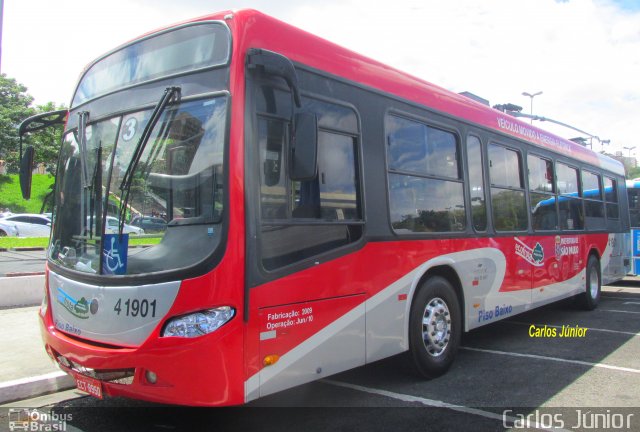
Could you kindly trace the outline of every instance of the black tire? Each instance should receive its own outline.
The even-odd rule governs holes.
[[[594,255],[590,255],[587,262],[586,273],[585,292],[578,297],[580,308],[587,310],[594,310],[599,304],[601,292],[601,275],[600,262]]]
[[[0,237],[4,237],[8,235],[7,234],[4,230],[0,230]]]
[[[454,289],[448,280],[440,276],[434,276],[428,278],[420,287],[412,302],[409,323],[409,357],[416,372],[426,378],[434,378],[440,376],[446,372],[453,362],[460,343],[462,322],[459,301]],[[425,322],[422,318],[428,318],[433,321]]]

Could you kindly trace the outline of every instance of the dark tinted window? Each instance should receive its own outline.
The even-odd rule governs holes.
[[[294,183],[294,200],[292,216],[305,218],[312,217],[327,220],[357,220],[361,218],[357,197],[356,160],[356,142],[353,137],[345,135],[320,131],[318,138],[318,177],[313,181]]]
[[[543,231],[554,230],[558,229],[556,198],[554,192],[553,169],[553,165],[551,161],[534,155],[528,155],[527,160],[531,210],[532,222],[533,229]]]
[[[288,145],[289,116],[291,112],[291,98],[289,93],[266,86],[261,86],[257,95],[258,123],[258,147],[260,178],[260,201],[262,225],[260,232],[260,250],[262,263],[265,269],[273,270],[357,241],[362,235],[362,218],[358,169],[358,125],[356,113],[350,108],[309,98],[303,98],[303,108],[316,114],[319,120],[317,164],[319,173],[312,180],[291,182],[288,175],[289,154]]]
[[[553,165],[551,161],[530,154],[527,159],[529,175],[529,187],[530,191],[554,193],[553,180]]]
[[[561,229],[566,230],[580,230],[584,229],[584,214],[582,204],[582,200],[575,198],[564,196],[559,197],[559,205]]]
[[[588,171],[582,171],[582,184],[585,212],[585,227],[588,229],[603,229],[605,226],[605,210],[601,188],[599,175]]]
[[[395,116],[387,116],[386,124],[387,132],[387,151],[389,168],[393,170],[412,172],[420,174],[451,178],[456,179],[460,178],[457,157],[457,141],[453,133],[434,128],[418,122]]]
[[[528,213],[526,205],[525,193],[522,183],[522,164],[520,155],[517,151],[493,144],[489,144],[489,158],[492,205],[494,228],[498,231],[522,231],[528,228]]]
[[[528,223],[525,196],[524,191],[518,191],[496,188],[492,188],[492,206],[494,222],[494,226],[497,231],[522,231],[527,229]]]
[[[604,177],[605,200],[610,203],[618,203],[617,190],[617,181],[608,177]]]
[[[387,158],[390,171],[388,175],[391,224],[396,233],[428,233],[465,231],[466,223],[463,184],[459,179],[460,175],[457,154],[457,140],[454,134],[412,120],[390,115],[386,118],[387,140]]]
[[[522,169],[519,154],[514,150],[492,144],[489,147],[489,165],[491,184],[498,186],[503,186],[515,188],[523,188],[521,175]]]
[[[397,233],[418,232],[442,232],[463,231],[466,226],[466,219],[462,183],[390,173],[389,178],[391,223],[393,228]]]
[[[557,175],[557,187],[558,193],[563,194],[571,194],[578,197],[578,170],[574,168],[568,166],[562,163],[557,163],[556,167]]]
[[[467,137],[467,152],[469,179],[469,183],[471,206],[471,211],[474,229],[477,231],[485,231],[487,227],[486,200],[485,196],[483,170],[483,159],[480,140],[474,136]]]
[[[616,180],[610,178],[605,176],[604,179],[604,189],[606,205],[607,213],[607,217],[610,219],[619,219],[619,215],[618,198],[617,196],[618,192],[617,184]],[[630,206],[631,209],[631,203]]]
[[[600,176],[596,174],[592,173],[588,171],[582,171],[583,193],[583,197],[589,199],[602,200],[602,196],[600,182]]]
[[[547,230],[558,230],[558,219],[556,207],[557,199],[555,195],[532,192],[530,194],[532,221],[532,226],[534,230],[544,231]]]

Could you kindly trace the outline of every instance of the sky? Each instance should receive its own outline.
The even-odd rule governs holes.
[[[612,143],[603,146],[599,140],[593,140],[593,149],[640,157],[640,0],[396,0],[392,2],[371,0],[248,0],[244,2],[224,0],[56,0],[4,0],[1,71],[25,85],[38,105],[51,101],[69,104],[79,74],[89,62],[108,51],[144,33],[176,22],[217,11],[248,7],[256,9],[343,46],[455,92],[469,91],[486,99],[492,104],[512,103],[523,107],[523,112],[530,113],[531,99],[521,94],[544,92],[533,99],[533,113],[571,125]],[[578,132],[535,121],[536,125],[566,138],[580,136]]]

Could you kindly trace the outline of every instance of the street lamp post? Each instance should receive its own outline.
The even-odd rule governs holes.
[[[628,150],[628,157],[631,158],[631,150],[635,149],[636,147],[637,146],[634,146],[630,147],[622,147],[626,150]]]
[[[533,99],[534,97],[542,94],[544,92],[541,91],[531,94],[527,92],[523,92],[522,95],[530,98],[530,114],[533,115]],[[531,119],[531,125],[533,120],[534,119]]]

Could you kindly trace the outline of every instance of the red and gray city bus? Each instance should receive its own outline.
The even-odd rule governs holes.
[[[597,307],[602,284],[621,278],[628,272],[628,211],[623,168],[620,163],[478,103],[345,49],[253,10],[217,13],[148,34],[98,58],[81,75],[68,111],[28,119],[20,128],[24,134],[61,120],[65,123],[58,170],[53,228],[48,256],[45,300],[41,309],[42,334],[48,354],[86,390],[97,397],[118,395],[158,402],[209,406],[239,404],[403,352],[425,378],[442,375],[452,363],[464,332],[573,295],[589,310]],[[124,224],[137,216],[164,217],[167,229],[148,237],[125,233]],[[106,218],[117,218],[118,231],[106,233]],[[29,147],[23,159],[27,168],[33,152]]]

